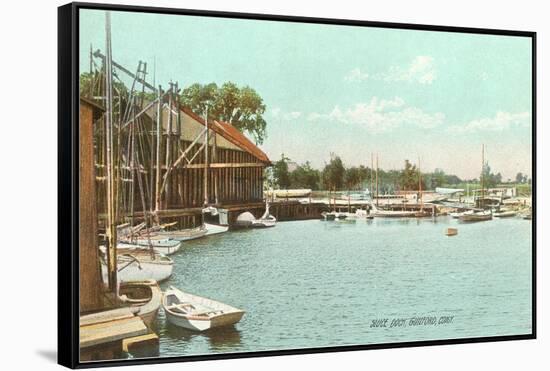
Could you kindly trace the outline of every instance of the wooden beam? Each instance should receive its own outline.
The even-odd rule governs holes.
[[[240,162],[242,163],[210,163],[209,166],[211,168],[246,168],[259,167],[263,167],[266,165],[263,163],[244,163]],[[205,168],[205,164],[189,164],[184,167],[189,168],[201,169]]]

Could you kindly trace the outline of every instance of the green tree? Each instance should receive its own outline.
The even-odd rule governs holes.
[[[235,84],[231,82],[226,82],[220,87],[213,83],[203,85],[196,83],[184,89],[180,96],[180,100],[183,105],[188,107],[194,112],[199,115],[204,116],[208,106],[208,114],[210,118],[227,122],[231,124],[242,132],[247,132],[254,137],[257,144],[262,144],[266,136],[266,129],[267,123],[263,117],[266,107],[260,95],[253,89],[247,86],[240,88]]]
[[[345,170],[344,179],[345,186],[349,190],[354,190],[361,186],[365,178],[365,175],[360,167],[350,167]]]
[[[319,189],[320,174],[318,170],[312,168],[310,162],[308,161],[304,164],[298,166],[295,170],[290,173],[290,180],[292,188],[305,188],[315,190]]]
[[[409,160],[405,160],[405,164],[404,168],[401,172],[399,182],[401,190],[418,190],[419,186],[419,172],[416,166],[411,164]],[[423,183],[421,188],[425,189],[425,185]]]
[[[273,166],[273,173],[274,183],[281,189],[287,189],[291,186],[290,176],[288,168],[288,163],[289,159],[283,153],[280,160],[275,162]]]
[[[445,173],[442,169],[438,168],[436,168],[433,173],[432,177],[430,178],[432,179],[431,186],[434,188],[438,187],[442,187],[447,184],[447,177]]]
[[[522,172],[518,172],[515,178],[516,183],[525,183],[526,181],[526,176],[524,176]]]
[[[500,173],[496,174],[496,175],[491,172],[491,169],[488,163],[489,162],[486,162],[483,167],[482,173],[481,176],[480,181],[483,181],[483,184],[484,188],[492,188],[494,187],[501,182],[502,178],[501,174]]]
[[[326,164],[322,172],[322,179],[325,189],[330,190],[341,190],[343,187],[345,170],[344,166],[340,157],[333,154],[331,154],[331,158],[330,163]]]
[[[100,96],[104,95],[104,75],[99,72],[88,73],[90,72],[85,72],[80,75],[80,83],[79,85],[80,95],[86,97],[91,98],[95,96]],[[113,78],[113,96],[120,96],[123,105],[125,107],[128,96],[129,91],[125,84],[119,80]]]

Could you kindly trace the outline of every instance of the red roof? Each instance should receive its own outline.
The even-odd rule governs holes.
[[[229,123],[215,120],[210,127],[212,130],[243,150],[251,154],[262,162],[270,163],[270,161],[266,154],[241,132]],[[203,125],[205,125],[204,119],[197,115],[188,108],[184,107],[183,106],[182,111]]]

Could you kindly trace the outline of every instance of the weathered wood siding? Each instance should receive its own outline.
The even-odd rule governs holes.
[[[80,158],[79,177],[79,243],[80,301],[80,313],[98,309],[102,306],[101,280],[98,253],[97,213],[96,208],[94,155],[93,136],[94,107],[81,100],[80,109],[79,154]]]

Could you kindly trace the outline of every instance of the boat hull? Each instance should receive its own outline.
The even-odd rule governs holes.
[[[155,280],[147,280],[145,281],[133,281],[121,283],[119,290],[119,295],[126,295],[128,298],[128,303],[132,308],[136,308],[138,310],[137,314],[149,328],[156,320],[162,299],[162,292],[158,284]]]
[[[154,280],[158,282],[161,282],[167,279],[172,275],[173,267],[173,261],[166,257],[160,256],[155,260],[146,259],[148,260],[136,258],[140,261],[138,262],[125,256],[119,256],[117,266],[118,267],[117,278],[119,282],[139,281]],[[103,281],[107,283],[107,266],[103,261],[101,266]],[[133,252],[129,251],[129,255]]]
[[[463,223],[471,223],[476,222],[487,221],[492,220],[492,214],[485,214],[481,215],[477,214],[469,214],[467,215],[463,215],[459,217],[459,221]]]
[[[507,218],[514,217],[518,214],[515,212],[503,212],[501,213],[496,213],[495,212],[494,217],[501,218]]]
[[[244,314],[244,312],[229,313],[206,319],[203,319],[198,316],[194,319],[192,316],[184,317],[177,316],[165,311],[168,322],[176,326],[185,328],[194,331],[205,331],[213,328],[233,325],[241,320]]]
[[[173,287],[171,287],[165,291],[162,301],[162,305],[168,322],[176,326],[195,331],[205,331],[213,328],[232,325],[240,321],[245,312],[239,309],[223,303],[207,298],[184,292]]]
[[[206,236],[207,232],[206,228],[201,228],[193,230],[185,231],[174,231],[172,232],[168,231],[164,232],[160,232],[159,235],[165,236],[175,241],[181,242],[186,241],[197,239]]]
[[[207,223],[205,223],[206,232],[205,236],[209,236],[227,232],[229,228],[229,226],[211,224]]]
[[[179,251],[181,247],[181,241],[174,241],[179,243],[173,243],[169,245],[158,245],[153,244],[153,250],[157,253],[165,255],[171,255]],[[149,248],[149,246],[145,244],[141,244],[139,243],[135,244],[123,242],[119,242],[117,245],[117,249],[126,249],[135,250],[140,249]]]

